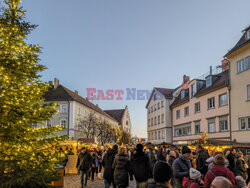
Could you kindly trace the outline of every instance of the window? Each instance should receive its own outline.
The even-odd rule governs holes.
[[[46,127],[51,127],[52,125],[52,124],[51,120],[47,120],[46,123]]]
[[[160,115],[158,115],[158,124],[160,124]]]
[[[195,93],[195,84],[192,84],[191,87],[191,97],[194,97]]]
[[[184,110],[184,116],[188,116],[189,114],[189,107],[185,107]]]
[[[157,110],[156,105],[155,103],[154,107],[154,111],[156,111]]]
[[[153,106],[151,106],[151,114],[153,111]]]
[[[67,104],[62,104],[60,107],[60,112],[63,113],[67,113]]]
[[[158,139],[161,139],[161,133],[162,132],[158,131]]]
[[[239,130],[241,130],[250,129],[250,117],[245,117],[243,118],[239,118]]]
[[[160,102],[158,102],[158,109],[160,109]]]
[[[148,127],[150,127],[150,119],[148,119]]]
[[[195,111],[194,109],[195,113],[201,112],[200,111],[200,102],[196,102],[198,103],[195,103]]]
[[[164,123],[164,114],[162,114],[161,117],[161,123]]]
[[[176,119],[179,119],[180,117],[180,110],[177,110],[176,113]]]
[[[211,75],[207,77],[206,80],[206,87],[208,87],[212,85],[212,76]]]
[[[228,116],[223,116],[219,118],[219,130],[222,131],[228,131]]]
[[[215,118],[211,119],[208,119],[208,132],[211,133],[216,132]]]
[[[204,81],[196,81],[197,91],[199,91],[203,85],[204,83]]]
[[[155,92],[154,96],[154,100],[157,100],[157,94]]]
[[[155,132],[155,140],[157,140],[157,132]]]
[[[185,98],[185,90],[181,90],[181,99]]]
[[[154,121],[154,125],[157,125],[157,118],[155,116]]]
[[[151,118],[151,126],[155,125],[153,123],[153,118]]]
[[[247,69],[250,69],[250,56],[248,57],[247,58]]]
[[[82,109],[78,108],[78,115],[81,115],[81,110]]]
[[[211,109],[215,107],[215,98],[213,97],[211,98],[209,98],[208,101],[208,109]]]
[[[248,85],[247,86],[247,100],[250,100],[250,84]]]
[[[200,121],[196,121],[198,122],[195,122],[195,134],[200,134]]]
[[[250,30],[247,31],[247,37],[246,35],[248,41],[249,38],[250,40]]]
[[[237,73],[239,73],[245,70],[245,59],[243,59],[237,62]]]
[[[67,120],[63,119],[61,120],[60,121],[60,126],[65,128],[66,126],[66,121]]]
[[[164,101],[161,101],[161,106],[163,109],[164,105]]]
[[[165,133],[163,129],[162,132],[162,139],[165,139]]]
[[[191,135],[191,124],[185,124],[180,126],[179,126],[175,128],[175,136],[184,136]]]
[[[150,114],[150,108],[148,108],[148,114]]]
[[[222,106],[227,105],[227,93],[220,95],[219,96],[219,106]]]
[[[150,133],[148,133],[148,140],[150,140]]]

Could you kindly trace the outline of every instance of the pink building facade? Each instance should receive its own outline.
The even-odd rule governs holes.
[[[201,132],[208,132],[208,139],[226,140],[230,141],[230,129],[229,106],[229,101],[228,78],[228,70],[221,73],[216,75],[211,74],[207,76],[205,80],[201,80],[195,79],[189,82],[183,87],[181,92],[175,99],[171,106],[172,110],[173,136],[173,144],[179,145],[184,144],[189,144],[196,140],[200,139]]]

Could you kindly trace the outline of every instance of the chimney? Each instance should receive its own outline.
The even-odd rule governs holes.
[[[222,71],[225,71],[229,69],[229,65],[228,62],[229,64],[228,60],[224,59],[221,61],[222,65]]]
[[[208,75],[212,75],[212,66],[210,66],[210,74]]]
[[[183,84],[184,84],[190,80],[189,76],[184,75],[183,78]]]
[[[79,95],[78,94],[78,91],[76,90],[75,89],[75,94]]]
[[[54,78],[54,89],[56,89],[59,85],[59,80],[56,78]]]

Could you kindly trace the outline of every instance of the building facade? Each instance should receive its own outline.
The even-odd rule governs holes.
[[[45,102],[53,102],[58,103],[57,113],[48,121],[46,121],[44,125],[46,127],[59,125],[65,128],[57,134],[62,135],[69,135],[71,140],[77,140],[80,138],[84,138],[85,136],[81,126],[80,125],[81,121],[87,118],[91,113],[98,121],[107,121],[110,125],[118,127],[119,122],[109,115],[96,105],[95,105],[88,100],[80,96],[77,91],[74,92],[59,84],[59,80],[55,78],[54,84],[48,92],[44,95],[45,99]]]
[[[205,78],[205,80],[195,79],[191,81],[186,85],[182,89],[178,97],[174,101],[171,106],[172,110],[173,117],[173,144],[181,145],[182,144],[189,144],[195,140],[200,139],[199,135],[203,132],[208,132],[208,139],[215,139],[230,140],[229,112],[229,105],[228,97],[229,93],[228,88],[228,70],[216,75],[212,75],[212,73]]]
[[[231,88],[230,92],[231,112],[232,140],[236,140],[238,142],[246,143],[250,143],[250,26],[243,31],[242,36],[235,46],[225,55],[229,63],[230,67],[230,82]]]
[[[117,109],[109,110],[105,110],[103,111],[112,117],[119,122],[119,124],[123,129],[124,130],[129,133],[131,134],[132,123],[131,122],[129,113],[128,109],[127,105],[124,109]]]
[[[155,143],[161,143],[163,142],[172,143],[172,116],[170,106],[174,98],[176,92],[178,92],[178,89],[155,88],[154,88],[148,102],[146,106],[147,112],[147,126],[148,142]]]

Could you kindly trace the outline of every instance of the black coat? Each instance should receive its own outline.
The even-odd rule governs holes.
[[[235,172],[236,170],[236,176],[242,176],[243,179],[246,180],[248,175],[247,174],[247,169],[245,164],[246,164],[244,160],[244,158],[243,160],[240,156],[238,159],[237,157]]]
[[[236,159],[237,161],[236,156],[231,153],[227,156],[227,158],[229,162],[229,167],[228,167],[235,175],[236,173]]]
[[[192,167],[191,162],[190,160],[186,159],[181,155],[180,155],[178,159],[175,160],[172,167],[173,167],[173,172],[175,183],[175,188],[182,188],[182,183],[183,177],[187,177],[188,179],[189,175],[189,169]]]
[[[133,173],[136,180],[136,181],[140,182],[144,182],[148,180],[149,177],[152,177],[151,172],[150,164],[148,156],[146,155],[142,152],[136,152],[136,154],[134,154],[132,161],[132,173]]]
[[[116,186],[121,187],[127,187],[129,184],[129,173],[131,178],[132,178],[132,174],[131,169],[130,162],[127,155],[119,154],[120,155],[116,155],[113,163],[112,167],[114,170],[114,182]]]
[[[104,167],[104,171],[103,178],[110,183],[113,182],[113,176],[114,170],[113,172],[112,166],[116,153],[116,151],[114,150],[108,150],[106,154],[105,154],[103,159],[102,164]]]
[[[208,170],[208,166],[206,165],[206,161],[209,157],[208,153],[204,150],[202,149],[198,154],[196,161],[197,169],[197,170],[201,172],[201,174],[205,175],[206,174]]]
[[[168,163],[170,166],[171,168],[173,164],[173,162],[174,162],[176,158],[172,156],[170,156],[168,162]]]
[[[77,163],[76,167],[80,170],[85,171],[85,170],[89,170],[91,166],[92,162],[92,158],[90,154],[88,153],[90,152],[85,151],[84,153],[80,153],[78,157]]]

